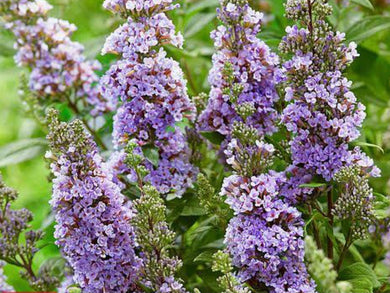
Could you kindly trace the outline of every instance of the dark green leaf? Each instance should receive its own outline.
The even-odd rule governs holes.
[[[351,41],[360,42],[374,35],[379,32],[390,28],[390,17],[377,15],[378,16],[370,16],[363,19],[354,24],[346,33],[347,37],[347,41]]]
[[[374,204],[374,208],[375,216],[379,219],[384,219],[388,217],[389,217],[389,211],[390,201],[389,197],[385,196],[381,194],[377,193],[374,192],[375,200]]]
[[[39,268],[40,273],[47,271],[51,272],[53,276],[55,276],[62,277],[65,266],[65,261],[62,257],[58,256],[59,257],[53,257],[48,259],[41,265],[40,270]]]
[[[197,256],[194,260],[196,262],[212,262],[213,257],[212,259],[214,253],[216,252],[214,251],[205,251],[203,252]]]
[[[198,216],[205,215],[206,213],[205,209],[199,205],[199,201],[198,200],[194,198],[186,202],[186,204],[183,209],[181,213],[181,216]]]
[[[212,226],[200,226],[198,227],[189,233],[188,238],[191,244],[192,243],[199,241],[201,241],[206,235],[209,232],[215,227]]]
[[[201,135],[207,139],[212,143],[218,145],[220,145],[224,140],[225,138],[226,137],[221,134],[217,132],[201,132]]]
[[[214,241],[210,243],[209,243],[202,248],[208,248],[223,249],[225,247],[224,240],[225,239],[219,239]]]
[[[159,154],[157,149],[149,146],[143,148],[143,153],[144,155],[148,160],[150,162],[156,167],[158,166],[159,160]]]

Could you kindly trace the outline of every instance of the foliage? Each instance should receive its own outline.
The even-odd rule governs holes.
[[[112,131],[116,124],[115,110],[91,112],[91,107],[74,92],[57,98],[33,92],[29,86],[30,69],[16,69],[13,59],[15,54],[13,34],[2,28],[0,35],[0,97],[2,120],[0,131],[0,166],[5,182],[19,190],[20,195],[11,205],[0,203],[9,212],[27,208],[35,215],[30,224],[22,226],[30,231],[43,230],[33,239],[39,250],[35,251],[22,230],[18,231],[17,247],[20,251],[9,258],[0,257],[9,263],[3,268],[8,283],[18,291],[37,290],[52,290],[64,276],[74,272],[64,266],[63,253],[54,243],[55,216],[48,203],[53,194],[50,189],[53,178],[43,157],[50,146],[45,138],[48,130],[44,120],[47,108],[57,108],[60,121],[80,121],[78,125],[91,134],[99,149],[99,155],[118,179],[117,184],[138,213],[132,215],[131,225],[139,228],[134,231],[138,244],[134,252],[142,257],[146,271],[132,290],[142,292],[270,292],[268,287],[250,280],[243,286],[242,267],[238,266],[237,255],[229,255],[233,248],[226,250],[225,232],[232,217],[241,220],[230,225],[240,231],[242,223],[264,226],[262,231],[269,231],[265,221],[245,216],[261,205],[237,211],[240,202],[239,196],[260,191],[262,182],[258,176],[267,183],[277,177],[277,186],[283,188],[270,194],[279,200],[277,211],[288,209],[277,221],[287,220],[301,227],[296,233],[305,241],[305,264],[318,292],[390,293],[389,262],[384,261],[389,245],[388,240],[390,175],[390,2],[382,0],[327,1],[334,11],[316,11],[330,15],[326,17],[331,29],[347,33],[345,43],[356,42],[359,55],[343,74],[352,82],[351,90],[366,109],[367,116],[355,141],[348,141],[350,150],[357,146],[381,169],[382,177],[370,177],[358,166],[349,167],[334,175],[332,169],[340,167],[333,162],[324,170],[307,175],[292,167],[290,140],[294,136],[278,118],[288,104],[284,99],[286,80],[277,80],[279,64],[274,63],[263,76],[269,78],[272,72],[276,88],[270,108],[265,109],[272,121],[261,126],[253,117],[258,104],[240,101],[240,95],[248,93],[248,88],[243,88],[243,79],[234,77],[234,59],[217,68],[222,73],[208,81],[213,55],[220,47],[214,48],[210,33],[222,23],[215,13],[220,4],[218,0],[179,0],[180,8],[162,10],[175,26],[175,33],[182,32],[185,41],[182,49],[159,38],[158,45],[168,54],[159,60],[172,58],[179,63],[169,63],[168,67],[180,69],[183,74],[171,77],[178,86],[169,90],[170,97],[180,94],[186,84],[188,100],[183,100],[180,109],[164,105],[165,125],[170,138],[166,139],[153,130],[154,118],[142,124],[130,136],[121,127],[120,137],[112,142]],[[88,85],[94,86],[124,56],[105,50],[105,55],[100,54],[105,38],[126,21],[102,9],[103,1],[89,0],[52,0],[53,10],[48,14],[78,25],[72,39],[85,45],[84,56],[90,60],[97,59],[102,65]],[[284,0],[250,0],[250,7],[265,14],[257,37],[285,62],[292,58],[295,49],[279,47],[287,27],[297,23],[285,16]],[[219,87],[229,99],[229,114],[225,131],[220,128],[196,129],[201,122],[200,114],[207,108],[209,94]],[[171,176],[169,182],[175,188],[166,188],[166,182],[160,181],[157,190],[152,186],[162,174],[171,172],[173,168],[187,172],[184,179]],[[224,180],[238,174],[244,183],[233,192],[223,187]],[[136,85],[145,75],[145,71],[134,72],[129,66],[125,81],[131,76]],[[154,45],[138,61],[153,57],[160,49]],[[70,292],[79,292],[78,284],[71,281],[66,286]],[[300,181],[291,186],[284,183],[295,176],[300,177]],[[167,159],[170,164],[159,173],[160,161]],[[147,122],[149,126],[147,140],[141,136]],[[273,174],[288,169],[289,174],[282,178]],[[21,263],[20,254],[31,261],[28,265]],[[227,27],[231,24],[225,14],[221,20]],[[122,99],[118,105],[125,109],[127,101]],[[186,155],[185,165],[176,158]],[[242,235],[254,234],[247,228]],[[56,137],[51,143],[58,143],[62,137]],[[245,1],[231,0],[239,6]],[[268,130],[259,134],[254,128]],[[317,109],[325,109],[325,105],[316,105]],[[102,180],[104,191],[108,180]],[[19,274],[20,267],[28,273]],[[173,154],[169,147],[178,149]]]

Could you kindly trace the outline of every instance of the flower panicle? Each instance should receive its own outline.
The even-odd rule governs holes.
[[[143,273],[140,281],[145,286],[154,292],[163,293],[171,292],[178,293],[188,293],[184,287],[182,280],[176,278],[175,275],[182,265],[181,260],[177,257],[170,256],[169,250],[172,245],[176,237],[174,232],[170,230],[169,226],[166,219],[166,207],[163,200],[157,190],[152,185],[145,185],[141,191],[141,197],[134,202],[134,206],[138,212],[132,222],[136,229],[137,241],[140,245],[140,249],[142,253],[143,264],[142,269]]]
[[[358,148],[350,149],[348,145],[360,136],[360,128],[365,118],[365,106],[358,101],[351,89],[352,83],[342,74],[358,55],[356,43],[345,44],[345,33],[335,32],[325,19],[331,12],[331,8],[327,1],[316,1],[288,0],[286,6],[286,16],[296,21],[296,25],[287,27],[285,36],[280,45],[280,49],[285,55],[283,66],[285,77],[285,100],[288,104],[282,112],[282,122],[293,136],[290,143],[293,165],[304,169],[309,174],[322,176],[326,181],[330,181],[335,173],[341,168],[356,163],[367,169],[371,168],[371,176],[379,176],[379,170],[374,166],[372,161]]]
[[[199,117],[198,128],[202,131],[214,131],[224,135],[226,139],[222,145],[223,151],[231,139],[234,126],[237,122],[242,122],[256,130],[259,136],[274,133],[277,129],[275,122],[278,118],[278,114],[274,107],[279,98],[275,87],[282,75],[278,67],[279,59],[264,42],[258,39],[257,35],[260,31],[263,15],[250,7],[246,1],[221,1],[221,6],[217,12],[222,23],[211,35],[216,51],[213,56],[213,66],[209,75],[209,80],[211,87],[209,102]]]
[[[174,0],[104,0],[103,7],[108,10],[115,14],[118,14],[124,18],[130,17],[136,19],[142,17],[148,17],[153,16],[157,14],[166,12],[180,7],[180,4],[173,4]]]
[[[98,152],[96,144],[78,120],[70,123],[59,122],[56,111],[49,111],[48,115],[49,131],[48,138],[52,150],[46,156],[51,159],[51,169],[54,177],[53,182],[53,194],[50,203],[55,214],[56,225],[54,235],[63,255],[74,273],[73,280],[84,292],[126,292],[135,288],[141,262],[134,252],[137,246],[134,229],[130,222],[134,215],[134,209],[131,203],[125,200],[120,187],[115,181],[113,172],[102,159]]]
[[[120,105],[114,118],[114,129],[113,134],[114,146],[118,149],[124,148],[130,141],[136,143],[140,153],[154,154],[152,161],[146,154],[142,163],[149,172],[145,180],[157,188],[160,193],[165,194],[173,193],[180,198],[192,184],[198,171],[190,162],[191,152],[185,135],[177,125],[182,120],[194,121],[196,108],[188,97],[184,75],[178,63],[168,56],[162,45],[168,44],[181,48],[183,43],[183,38],[165,12],[176,7],[171,0],[130,0],[126,1],[108,0],[103,5],[108,9],[125,17],[125,22],[107,38],[102,54],[112,53],[117,54],[122,58],[111,66],[102,78],[100,83],[104,97],[114,105]]]
[[[17,52],[14,59],[18,66],[26,67],[31,70],[28,85],[34,97],[42,108],[54,102],[68,103],[70,107],[79,114],[80,110],[77,101],[88,109],[92,116],[98,116],[103,113],[112,110],[111,106],[104,100],[97,87],[98,77],[95,71],[101,69],[99,62],[87,60],[84,55],[84,49],[82,45],[71,40],[72,33],[76,30],[76,26],[66,21],[50,17],[48,14],[52,7],[46,0],[3,0],[0,5],[0,16],[5,22],[5,27],[15,35],[15,48]]]

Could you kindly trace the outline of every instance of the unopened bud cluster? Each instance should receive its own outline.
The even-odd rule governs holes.
[[[163,200],[155,188],[149,185],[145,185],[141,191],[141,197],[133,203],[138,212],[132,222],[136,229],[137,242],[142,253],[141,255],[143,263],[141,272],[140,281],[144,286],[157,293],[187,293],[180,279],[175,279],[175,275],[182,265],[181,260],[177,257],[170,257],[169,249],[172,245],[176,236],[170,229],[166,220],[166,208]]]
[[[356,165],[342,168],[339,172],[334,175],[334,180],[340,184],[342,189],[341,193],[335,204],[333,211],[334,215],[343,220],[349,220],[352,224],[352,235],[353,239],[363,239],[367,237],[368,228],[372,223],[374,217],[373,204],[374,197],[372,188],[369,185],[367,175],[363,173],[361,167]]]
[[[219,251],[213,255],[213,261],[212,270],[215,272],[219,272],[223,274],[222,276],[218,277],[217,281],[223,293],[248,293],[251,291],[247,288],[242,286],[238,280],[236,275],[233,272],[233,268],[229,254],[223,251]]]

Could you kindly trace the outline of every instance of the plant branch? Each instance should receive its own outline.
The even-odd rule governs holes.
[[[95,130],[91,128],[85,118],[82,116],[80,111],[75,103],[71,101],[70,97],[67,94],[66,98],[69,106],[73,111],[73,112],[79,116],[79,118],[90,133],[94,138],[94,139],[97,143],[103,150],[107,150],[108,149],[107,147]]]
[[[312,222],[313,234],[314,238],[316,242],[318,248],[321,249],[322,247],[319,235],[319,232],[316,224],[314,218]],[[310,205],[308,205],[309,213],[311,216],[312,212],[312,206]]]
[[[350,228],[348,233],[347,238],[341,253],[336,267],[336,271],[339,271],[340,269],[346,254],[353,241],[352,240],[352,229]]]
[[[328,215],[330,225],[333,230],[333,217],[332,213],[333,207],[333,188],[332,188],[328,191],[327,198],[328,208],[328,212],[327,217]],[[332,240],[328,235],[327,240],[328,259],[333,259],[334,255],[333,254],[333,244]]]

